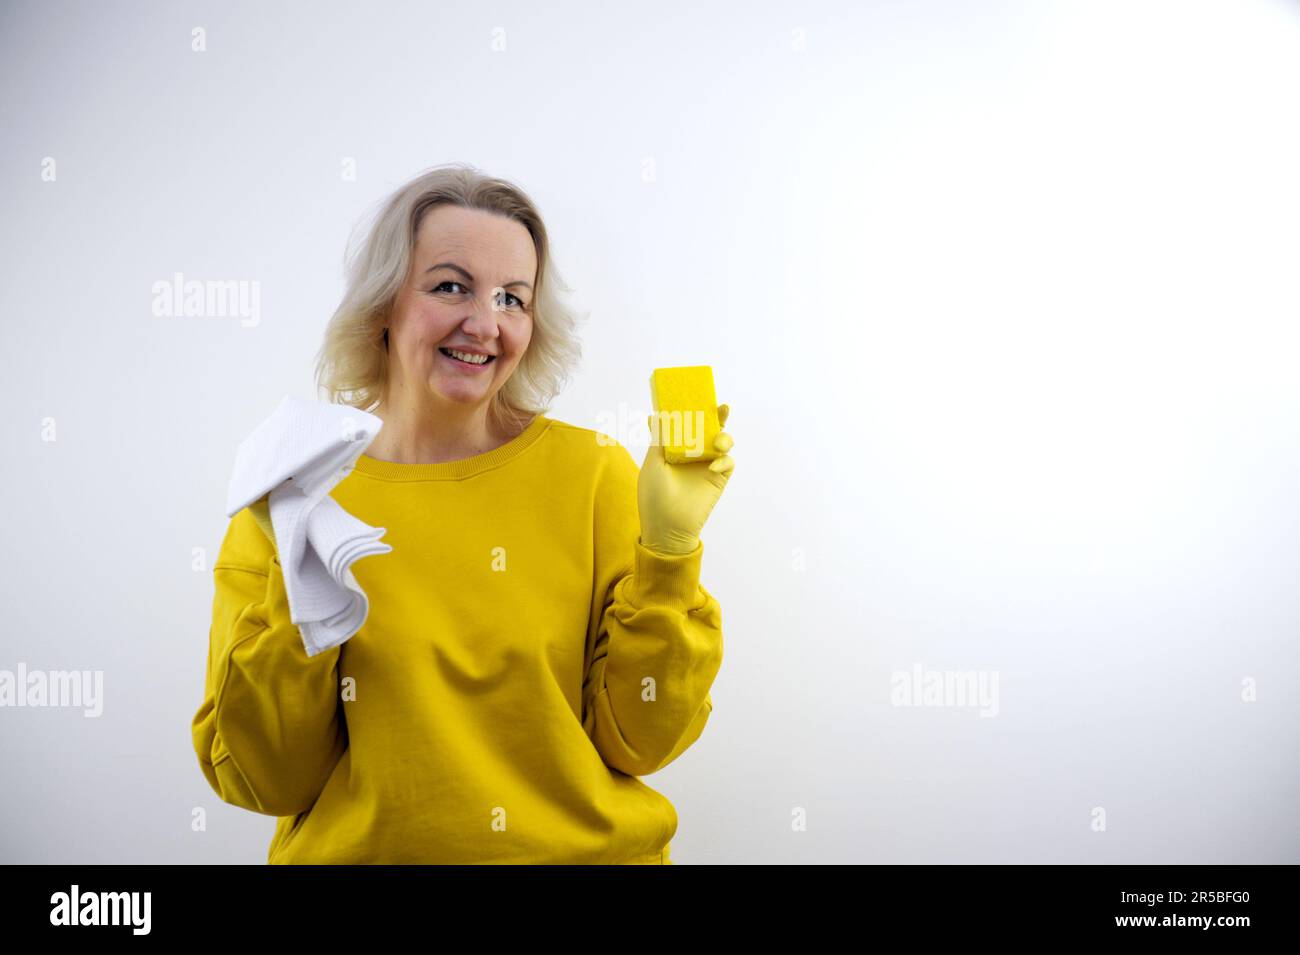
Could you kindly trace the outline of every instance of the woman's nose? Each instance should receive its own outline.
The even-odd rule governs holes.
[[[498,310],[495,306],[496,296],[489,295],[488,300],[475,300],[472,313],[467,319],[466,328],[473,330],[482,337],[495,337],[498,320]]]

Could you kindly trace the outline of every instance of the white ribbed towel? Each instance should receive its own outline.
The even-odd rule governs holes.
[[[342,644],[359,630],[368,615],[368,599],[351,570],[351,564],[362,557],[391,552],[392,547],[379,541],[387,529],[368,526],[345,511],[329,494],[382,428],[382,419],[354,407],[304,400],[286,394],[276,410],[240,444],[228,492],[227,517],[231,517],[266,494],[293,623],[298,626],[308,657]]]

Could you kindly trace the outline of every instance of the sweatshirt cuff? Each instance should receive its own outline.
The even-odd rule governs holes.
[[[699,582],[703,550],[702,540],[693,552],[682,555],[664,554],[647,548],[638,538],[635,547],[634,565],[629,597],[632,603],[640,609],[654,605],[667,606],[683,611],[697,610],[707,602],[707,595],[702,592]]]

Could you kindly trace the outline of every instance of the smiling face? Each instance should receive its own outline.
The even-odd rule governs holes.
[[[536,284],[537,256],[532,236],[521,223],[497,214],[445,204],[432,208],[421,221],[407,281],[395,301],[389,323],[390,389],[402,389],[415,404],[433,405],[435,411],[463,413],[468,407],[485,406],[509,378],[525,352],[532,335],[533,290]],[[486,362],[474,363],[462,359],[468,355],[488,358]]]

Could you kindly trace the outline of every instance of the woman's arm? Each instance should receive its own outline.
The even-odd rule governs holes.
[[[661,554],[640,543],[636,496],[637,468],[624,447],[615,447],[603,490],[597,495],[596,530],[597,580],[605,585],[583,689],[583,728],[608,766],[630,775],[645,776],[669,764],[699,738],[712,710],[710,688],[719,670],[723,651],[720,603],[699,583],[703,544],[687,555]]]
[[[192,721],[192,735],[199,764],[210,785],[223,801],[260,813],[282,817],[306,811],[315,801],[347,745],[346,726],[341,707],[337,666],[341,646],[308,658],[299,629],[291,621],[283,574],[274,545],[260,528],[252,508],[245,508],[233,517],[214,567],[215,593],[203,703]]]

